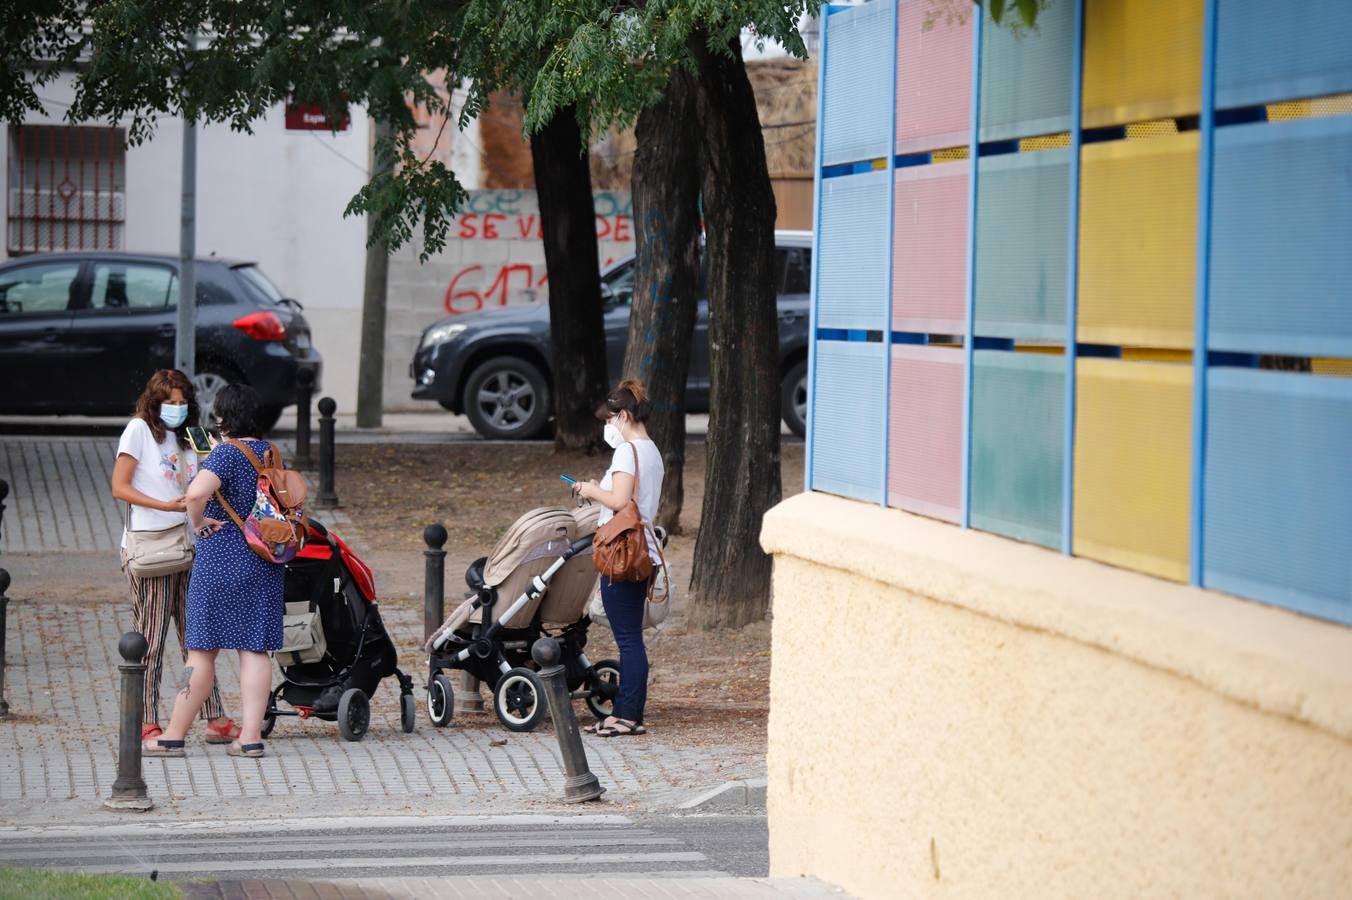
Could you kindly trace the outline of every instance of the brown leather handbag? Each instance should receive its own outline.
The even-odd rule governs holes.
[[[653,571],[646,536],[646,528],[636,502],[639,488],[639,462],[637,448],[630,444],[635,456],[635,483],[631,498],[610,520],[596,530],[593,542],[593,559],[598,572],[614,582],[640,582],[649,579]]]

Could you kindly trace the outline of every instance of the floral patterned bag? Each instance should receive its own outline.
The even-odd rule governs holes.
[[[243,452],[255,469],[258,477],[254,504],[247,517],[241,518],[219,490],[214,495],[241,530],[249,548],[269,563],[283,564],[294,558],[303,545],[305,532],[302,505],[308,493],[308,487],[299,472],[284,468],[280,452],[270,443],[262,461],[243,441],[231,439],[227,442]]]

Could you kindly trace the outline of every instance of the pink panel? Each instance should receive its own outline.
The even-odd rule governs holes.
[[[969,144],[970,133],[973,21],[981,8],[968,4],[964,22],[955,21],[961,16],[941,8],[930,0],[900,0],[898,36],[897,93],[897,151],[904,153],[950,148]],[[960,13],[962,4],[950,4]]]
[[[897,170],[896,179],[893,273],[893,330],[943,334],[963,334],[965,329],[966,262],[969,166],[966,160]]]
[[[888,474],[888,505],[953,522],[960,521],[961,481],[963,354],[960,349],[919,346],[894,346],[891,367],[890,420]]]

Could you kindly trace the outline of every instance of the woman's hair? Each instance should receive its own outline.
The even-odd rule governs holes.
[[[636,379],[625,379],[618,384],[598,407],[595,414],[598,420],[604,421],[621,412],[628,412],[633,422],[644,423],[650,416],[653,406],[642,383]]]
[[[188,415],[183,425],[174,432],[181,446],[184,442],[185,427],[198,425],[200,414],[193,385],[184,373],[175,369],[160,369],[151,376],[137,402],[134,416],[143,420],[150,428],[156,444],[163,441],[168,429],[159,416],[161,403],[168,402],[175,388],[182,392],[188,404]]]
[[[253,388],[242,384],[230,384],[220,390],[215,399],[213,413],[219,421],[221,434],[231,437],[261,437],[263,405],[259,396]]]

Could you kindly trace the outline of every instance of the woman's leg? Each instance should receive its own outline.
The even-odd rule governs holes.
[[[170,616],[175,575],[142,578],[134,575],[128,566],[126,572],[133,600],[133,629],[145,637],[148,646],[145,661],[147,668],[143,689],[143,727],[159,723],[158,707],[163,668],[163,661]]]
[[[171,609],[184,662],[186,666],[188,653],[186,649],[186,603],[191,571],[186,571],[180,575],[172,576],[176,580],[173,584],[172,602]],[[217,682],[213,683],[201,714],[212,724],[222,724],[227,722]]]
[[[260,743],[262,723],[267,707],[272,681],[271,659],[267,653],[239,650],[239,656],[242,718],[240,735],[238,740],[241,745]]]
[[[620,653],[620,689],[613,708],[613,717],[637,723],[642,721],[646,699],[649,665],[642,634],[644,609],[647,593],[647,582],[612,582],[604,575],[601,582],[602,602]]]
[[[170,724],[163,734],[164,740],[183,740],[193,721],[197,716],[215,684],[215,660],[218,650],[207,650],[189,649],[184,672],[183,685],[176,698]]]

